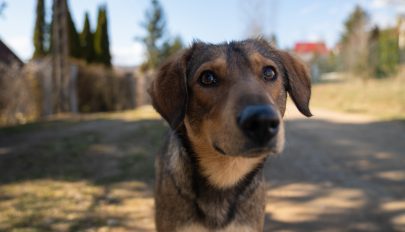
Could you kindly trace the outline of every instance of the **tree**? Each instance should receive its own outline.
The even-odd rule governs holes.
[[[359,6],[357,6],[345,23],[345,31],[341,38],[340,42],[342,49],[342,57],[343,65],[344,69],[348,71],[356,74],[360,76],[364,77],[369,74],[368,65],[368,54],[369,50],[368,46],[369,38],[369,34],[367,28],[369,22],[369,18],[367,13]]]
[[[4,1],[0,1],[0,16],[3,14],[4,10],[7,6],[6,2]]]
[[[111,56],[109,44],[108,26],[107,13],[107,9],[105,5],[99,7],[98,15],[97,28],[94,37],[94,41],[95,61],[99,63],[101,63],[109,67],[111,66]]]
[[[75,58],[81,58],[81,51],[80,38],[78,33],[76,27],[69,9],[69,7],[67,7],[67,14],[68,34],[69,52],[69,56]]]
[[[266,30],[266,25],[268,21],[266,20],[266,16],[269,12],[268,13],[269,8],[267,6],[266,1],[262,0],[252,0],[248,1],[240,0],[240,6],[242,11],[241,14],[243,17],[243,21],[246,27],[245,32],[246,36],[254,38],[255,37],[260,37],[265,35]],[[275,9],[270,9],[273,11],[270,13],[274,13],[273,10]]]
[[[37,0],[36,15],[36,19],[34,31],[33,41],[35,50],[34,51],[33,58],[40,58],[45,56],[46,55],[45,42],[46,26],[45,19],[45,7],[44,0]]]
[[[158,0],[152,0],[152,4],[150,8],[146,11],[145,18],[145,22],[141,24],[146,31],[146,35],[137,39],[143,43],[146,49],[146,61],[142,64],[141,69],[143,71],[156,69],[164,60],[175,53],[184,48],[183,42],[180,36],[177,36],[173,38],[170,37],[166,29],[166,21],[163,9]]]
[[[172,40],[169,39],[164,42],[160,50],[160,55],[159,60],[163,60],[178,52],[179,51],[184,48],[183,42],[181,38],[182,37],[177,36]]]
[[[145,45],[146,49],[146,60],[142,66],[144,70],[153,69],[157,68],[161,61],[160,46],[163,42],[161,41],[164,36],[166,31],[166,18],[165,20],[163,9],[158,1],[159,0],[152,0],[151,8],[147,10],[145,15],[146,19],[144,23],[141,24],[146,31],[146,35],[138,39]]]
[[[380,71],[379,70],[379,61],[380,63],[379,54],[379,44],[380,30],[378,26],[376,26],[371,30],[369,38],[369,55],[368,60],[370,72],[373,76],[374,75],[378,76]]]
[[[379,59],[377,73],[377,77],[384,77],[389,76],[395,73],[400,60],[399,45],[397,30],[389,28],[390,29],[381,30],[379,34],[378,43],[378,57]]]
[[[89,15],[86,11],[84,24],[83,29],[80,35],[80,39],[82,50],[82,57],[88,62],[86,63],[90,63],[94,61],[94,41],[93,43],[94,38],[93,34],[91,30],[91,24],[90,26]]]

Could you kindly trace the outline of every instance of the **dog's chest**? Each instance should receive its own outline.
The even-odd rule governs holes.
[[[177,232],[254,232],[256,231],[253,227],[244,225],[240,225],[236,223],[232,223],[226,227],[221,229],[215,230],[211,230],[198,223],[193,223],[195,224],[190,224],[182,227],[177,230]]]
[[[246,177],[245,181],[236,187],[224,190],[214,188],[208,184],[206,180],[198,173],[194,173],[197,169],[189,159],[187,154],[175,143],[171,143],[164,159],[164,160],[157,159],[157,166],[160,171],[157,175],[162,181],[157,181],[158,184],[156,198],[157,203],[156,207],[157,223],[161,231],[220,232],[248,232],[259,231],[260,226],[264,213],[264,189],[262,185],[262,174],[260,171],[251,176]]]

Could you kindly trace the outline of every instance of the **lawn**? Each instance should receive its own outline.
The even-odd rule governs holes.
[[[43,231],[153,231],[153,200],[154,156],[163,142],[167,127],[150,107],[137,110],[119,113],[76,116],[39,123],[0,129],[0,231],[22,231],[26,232]]]
[[[330,83],[325,83],[315,84],[313,87],[313,93],[311,103],[312,107],[322,108],[353,113],[367,114],[382,119],[390,120],[392,119],[405,120],[405,78],[390,78],[378,80],[366,80],[368,81],[355,80],[349,81],[349,80]]]

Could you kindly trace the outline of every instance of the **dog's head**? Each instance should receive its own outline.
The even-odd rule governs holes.
[[[310,81],[308,73],[304,65],[287,53],[276,49],[263,40],[259,39],[240,41],[216,45],[199,42],[195,42],[192,46],[173,57],[161,67],[149,91],[152,98],[153,105],[174,130],[185,127],[187,134],[194,148],[200,151],[215,153],[219,156],[256,157],[281,152],[284,142],[284,128],[282,117],[285,111],[287,92],[300,112],[307,116],[312,116],[309,109],[310,91]]]

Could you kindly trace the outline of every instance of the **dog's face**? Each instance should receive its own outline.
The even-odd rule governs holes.
[[[221,156],[256,157],[281,152],[284,142],[284,128],[282,120],[285,111],[287,92],[289,93],[299,110],[306,116],[312,116],[308,107],[310,96],[310,81],[305,66],[288,54],[271,47],[265,40],[247,40],[239,42],[234,42],[215,45],[198,42],[172,59],[162,66],[156,79],[153,83],[150,92],[155,109],[167,120],[173,129],[177,129],[180,125],[185,125],[189,139],[194,147],[202,153],[216,153]]]

